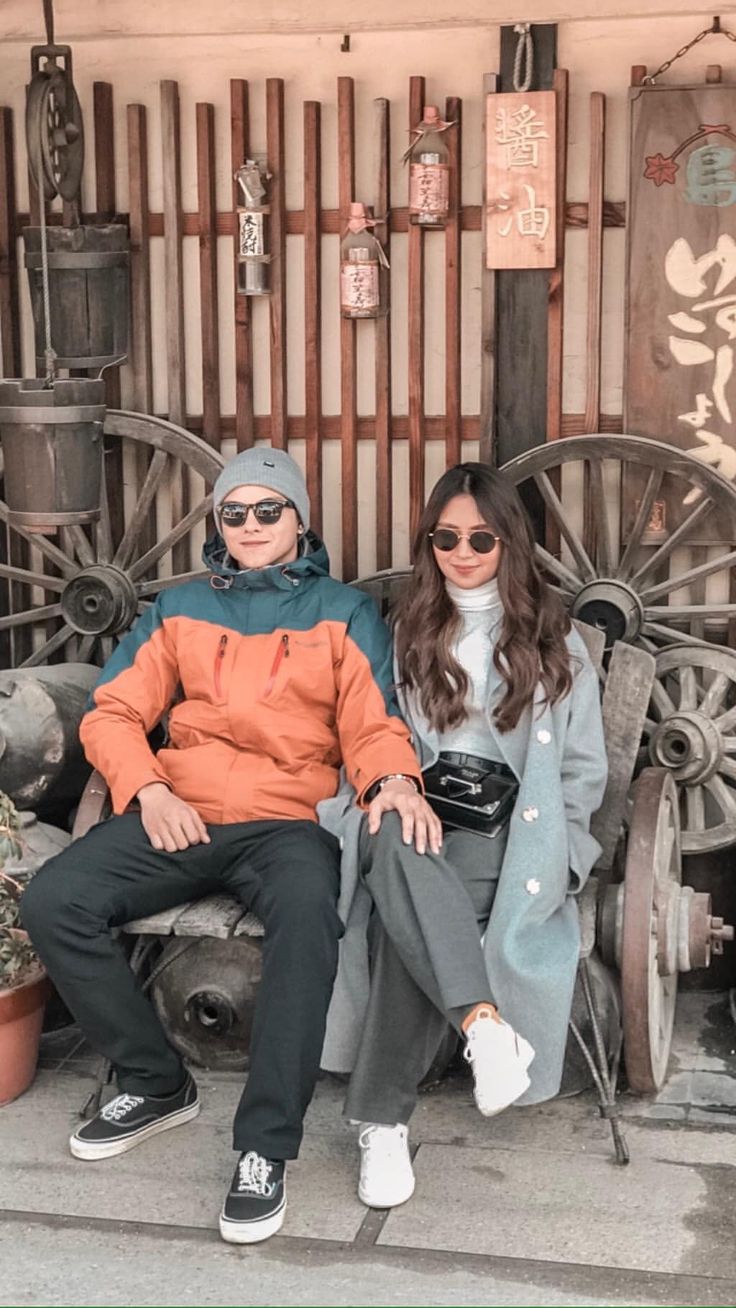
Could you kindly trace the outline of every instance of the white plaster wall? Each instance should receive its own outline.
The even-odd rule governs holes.
[[[482,184],[482,78],[498,67],[499,22],[522,17],[499,2],[490,7],[486,0],[457,0],[449,10],[429,0],[376,0],[369,6],[326,0],[317,8],[298,3],[168,0],[56,0],[56,39],[73,43],[75,75],[89,133],[84,205],[93,209],[92,83],[99,79],[114,85],[118,207],[127,209],[126,103],[143,103],[148,108],[150,207],[162,209],[159,83],[162,78],[178,80],[181,100],[183,201],[185,210],[196,210],[195,104],[203,99],[216,105],[218,208],[230,205],[229,80],[238,76],[250,80],[251,150],[265,151],[265,79],[282,76],[286,93],[286,185],[288,208],[302,206],[302,102],[314,98],[322,103],[322,198],[324,207],[337,206],[336,85],[341,74],[356,79],[357,196],[371,203],[373,99],[389,97],[392,117],[392,195],[395,204],[406,203],[406,179],[399,159],[406,142],[409,78],[415,72],[426,76],[428,101],[442,104],[449,94],[463,98],[463,202],[479,204]],[[529,0],[523,17],[544,21],[559,18],[558,63],[570,72],[569,199],[587,199],[589,93],[596,89],[607,96],[606,197],[618,201],[625,197],[627,98],[630,65],[643,62],[653,69],[709,22],[713,6],[670,0],[603,0],[595,20],[584,17],[578,0],[555,4]],[[44,41],[41,1],[2,0],[0,7],[0,103],[14,107],[18,158],[24,161],[23,108],[31,42]],[[578,413],[584,408],[587,233],[567,233],[564,410]],[[621,412],[624,231],[608,230],[605,236],[602,408],[609,413]],[[463,234],[462,325],[462,403],[465,414],[479,412],[481,243],[479,233]],[[444,297],[442,236],[427,235],[426,412],[441,415],[444,403]],[[288,402],[291,414],[304,412],[302,239],[290,236],[287,243]],[[337,237],[323,237],[323,407],[326,415],[339,412],[339,333],[337,329]],[[197,241],[187,237],[184,250],[188,410],[201,413],[201,365]],[[406,237],[392,239],[394,412],[406,413]],[[219,240],[220,364],[223,413],[234,410],[234,380],[231,243]],[[163,253],[161,240],[152,241],[155,410],[167,409],[163,327]],[[736,46],[711,37],[667,74],[672,82],[703,81],[706,63],[723,62],[725,76],[736,78]],[[367,442],[360,449],[360,567],[365,572],[375,557],[372,522],[373,449]],[[254,305],[255,412],[269,412],[268,308],[262,301]],[[408,557],[406,449],[396,448],[395,543],[398,563]],[[359,411],[373,412],[371,328],[362,324],[359,333]],[[326,503],[339,497],[339,449],[325,449]],[[428,478],[441,472],[443,449],[440,444],[428,449]],[[24,366],[31,369],[31,340],[25,314]],[[27,206],[24,166],[18,178],[19,204]],[[327,532],[333,554],[339,546],[339,523]],[[351,53],[340,53],[342,32],[352,32]],[[719,10],[727,26],[729,10]]]

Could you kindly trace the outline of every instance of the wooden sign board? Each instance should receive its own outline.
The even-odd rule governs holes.
[[[681,448],[729,478],[736,478],[736,178],[736,86],[703,85],[694,87],[635,87],[630,91],[630,169],[627,208],[627,326],[625,350],[624,428],[627,433],[652,437]],[[652,545],[668,537],[693,510],[696,495],[676,498],[665,482],[654,508],[647,539]],[[641,477],[631,472],[625,490],[623,532],[631,525],[641,496]],[[711,514],[698,538],[688,537],[689,543],[707,544],[719,537],[719,526]]]
[[[556,262],[556,96],[554,91],[491,94],[486,96],[486,266],[491,269],[552,268]]]

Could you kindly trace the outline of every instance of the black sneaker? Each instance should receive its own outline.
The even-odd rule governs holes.
[[[242,1244],[257,1243],[273,1235],[282,1227],[286,1209],[285,1164],[283,1160],[269,1160],[252,1151],[241,1154],[220,1217],[220,1234],[225,1241]]]
[[[182,1088],[173,1094],[161,1097],[145,1096],[121,1093],[107,1103],[93,1119],[79,1128],[70,1138],[70,1150],[75,1157],[86,1160],[98,1160],[124,1153],[155,1134],[184,1123],[199,1115],[200,1107],[196,1084],[188,1073]]]

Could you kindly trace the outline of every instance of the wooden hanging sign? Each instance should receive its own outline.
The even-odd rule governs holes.
[[[630,171],[627,207],[627,320],[624,401],[624,431],[651,437],[679,447],[730,479],[736,479],[736,160],[736,87],[721,84],[684,87],[637,86],[630,91]],[[675,502],[664,485],[651,526],[652,540],[670,534],[693,509],[698,492],[691,492],[689,503]],[[718,531],[712,518],[698,540],[707,544]],[[633,485],[628,509],[635,514],[637,494]]]
[[[552,268],[556,262],[556,96],[554,91],[491,94],[486,97],[486,266],[491,269]]]

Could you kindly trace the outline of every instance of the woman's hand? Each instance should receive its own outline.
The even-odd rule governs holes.
[[[210,838],[204,823],[195,809],[177,796],[163,783],[154,782],[142,787],[137,795],[141,808],[141,822],[153,848],[160,851],[177,852],[200,843],[210,843]]]
[[[418,854],[425,854],[428,847],[435,854],[439,853],[442,845],[442,823],[423,797],[410,782],[399,780],[388,781],[371,802],[368,808],[368,829],[371,835],[378,832],[383,814],[395,810],[401,818],[403,840],[406,845],[414,842]]]

